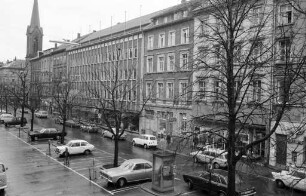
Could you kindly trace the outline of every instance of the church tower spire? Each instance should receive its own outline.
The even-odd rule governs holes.
[[[38,1],[36,0],[34,0],[33,10],[32,11],[31,22],[29,26],[27,28],[27,34],[26,32],[27,38],[27,53],[26,58],[32,58],[36,56],[38,51],[42,51],[43,34],[43,30],[40,26],[39,12],[38,5]]]

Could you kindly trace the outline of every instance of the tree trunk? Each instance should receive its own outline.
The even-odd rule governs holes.
[[[61,136],[61,144],[64,144],[66,129],[65,131],[66,123],[66,118],[63,118],[63,126]]]
[[[34,109],[32,109],[31,112],[31,126],[30,131],[33,131],[34,117]]]
[[[114,141],[115,145],[114,152],[114,161],[113,165],[114,167],[118,167],[118,159],[119,145],[119,139],[117,135],[118,134],[113,135],[115,136]]]

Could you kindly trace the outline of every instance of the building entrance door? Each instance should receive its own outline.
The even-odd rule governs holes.
[[[282,165],[286,165],[287,157],[287,136],[282,134],[276,134],[276,163]]]

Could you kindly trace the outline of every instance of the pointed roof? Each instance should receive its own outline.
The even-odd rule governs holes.
[[[34,0],[34,3],[32,13],[31,22],[30,26],[33,27],[40,27],[39,11],[38,8],[38,1],[36,0]]]

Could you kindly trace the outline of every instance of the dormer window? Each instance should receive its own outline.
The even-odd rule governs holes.
[[[293,23],[293,9],[291,5],[289,4],[283,4],[285,5],[281,5],[279,9],[280,16],[279,17],[279,21],[280,25],[289,24]]]
[[[164,23],[167,23],[168,22],[168,18],[166,17],[164,17]]]

